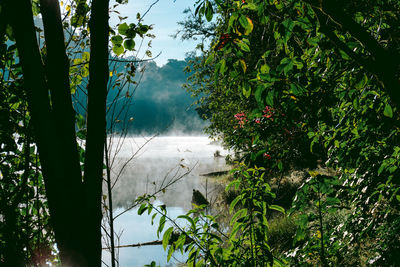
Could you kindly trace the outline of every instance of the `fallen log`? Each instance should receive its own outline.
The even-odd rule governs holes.
[[[229,173],[229,171],[227,170],[223,171],[219,171],[213,172],[202,174],[199,175],[201,176],[219,176],[224,175]]]

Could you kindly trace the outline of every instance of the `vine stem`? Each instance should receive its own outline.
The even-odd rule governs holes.
[[[107,142],[107,138],[106,136],[104,144],[106,167],[107,178],[106,182],[107,184],[108,198],[109,214],[110,234],[110,240],[111,244],[109,248],[111,249],[111,267],[115,267],[116,257],[115,259],[115,254],[114,233],[114,225],[113,208],[112,197],[111,176],[110,170],[111,168],[109,162],[108,151]]]
[[[325,255],[324,244],[324,239],[323,222],[322,217],[321,198],[321,193],[320,182],[319,180],[317,184],[318,188],[318,203],[319,221],[319,228],[321,235],[321,245],[320,250],[321,262],[322,266],[327,266]]]

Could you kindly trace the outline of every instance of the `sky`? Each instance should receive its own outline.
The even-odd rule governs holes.
[[[182,41],[179,39],[174,39],[170,36],[176,32],[179,26],[176,22],[183,21],[186,16],[183,12],[186,7],[191,7],[193,11],[194,0],[159,0],[151,9],[144,18],[143,23],[148,25],[153,24],[153,29],[151,33],[155,34],[156,38],[152,40],[152,47],[151,51],[154,56],[161,52],[161,55],[155,59],[155,61],[159,67],[167,63],[168,59],[176,59],[183,60],[187,52],[193,51],[196,45],[196,41]],[[129,23],[137,23],[136,16],[138,12],[143,15],[147,10],[156,0],[132,0],[116,9],[120,12],[120,16],[128,16],[128,19],[123,22]],[[115,14],[111,16],[110,25],[116,25],[119,21],[118,16]],[[139,55],[143,55],[146,49],[143,49]],[[138,40],[135,40],[135,41],[138,46]]]

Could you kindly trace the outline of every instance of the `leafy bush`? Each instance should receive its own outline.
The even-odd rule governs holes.
[[[187,252],[188,256],[187,262],[188,266],[243,266],[269,266],[282,264],[280,260],[273,256],[271,249],[268,244],[269,228],[268,218],[272,211],[284,212],[283,208],[272,203],[275,196],[265,178],[265,170],[261,168],[246,168],[244,164],[234,171],[236,179],[226,187],[227,192],[233,186],[240,192],[230,205],[230,211],[233,215],[231,220],[229,229],[221,229],[215,216],[207,214],[206,205],[198,206],[184,215],[177,217],[184,221],[186,226],[182,226],[168,217],[165,206],[153,207],[150,203],[142,205],[138,212],[142,214],[145,210],[154,210],[161,214],[158,231],[159,235],[163,231],[166,219],[170,219],[173,226],[169,227],[163,234],[163,245],[165,250],[169,245],[168,254],[168,261],[174,251]],[[153,219],[158,214],[154,212]],[[177,237],[174,233],[180,233]]]

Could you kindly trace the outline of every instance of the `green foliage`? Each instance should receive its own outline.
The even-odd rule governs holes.
[[[135,43],[134,39],[138,34],[142,39],[144,36],[153,38],[152,34],[148,34],[148,30],[152,30],[152,26],[142,24],[140,19],[138,24],[130,23],[129,26],[126,22],[118,24],[117,27],[118,35],[115,31],[111,31],[112,35],[111,40],[112,45],[112,49],[116,56],[120,56],[126,51],[135,51]],[[120,20],[122,21],[125,19],[120,17]]]
[[[38,265],[44,265],[46,261],[58,261],[52,255],[54,238],[52,230],[49,224],[49,214],[47,202],[45,198],[45,190],[36,147],[34,143],[34,136],[27,107],[26,95],[24,94],[21,76],[21,66],[15,61],[16,49],[15,44],[6,44],[11,41],[6,37],[1,36],[2,42],[0,46],[0,82],[1,86],[0,95],[0,213],[1,220],[0,233],[0,265],[13,266],[17,264]]]
[[[220,228],[216,216],[207,214],[207,205],[196,206],[186,214],[178,216],[177,221],[172,221],[167,215],[165,206],[154,207],[150,204],[142,204],[137,213],[142,214],[148,209],[150,213],[153,208],[156,212],[161,215],[157,232],[159,234],[163,231],[167,218],[173,225],[164,232],[162,242],[164,249],[168,249],[168,261],[174,251],[186,252],[188,255],[187,266],[279,266],[282,262],[274,257],[267,243],[269,230],[268,217],[273,211],[283,213],[285,209],[272,203],[274,196],[265,178],[265,170],[261,168],[247,168],[242,164],[238,169],[234,170],[236,179],[226,187],[227,192],[232,186],[239,190],[239,194],[232,202],[229,209],[232,214],[229,231]]]
[[[311,177],[300,187],[293,204],[291,212],[295,211],[299,213],[297,220],[298,226],[294,241],[296,245],[300,244],[300,246],[295,248],[293,252],[289,254],[297,264],[307,264],[318,262],[322,265],[327,265],[327,262],[336,262],[337,250],[340,244],[338,238],[334,234],[334,228],[331,228],[333,221],[326,221],[333,219],[329,215],[338,213],[342,206],[341,200],[336,197],[336,192],[335,188],[340,185],[336,177],[321,175],[316,172],[310,172]],[[297,255],[305,255],[300,258]],[[316,257],[320,258],[317,261]]]
[[[349,264],[370,262],[389,265],[395,262],[393,251],[399,248],[398,220],[400,184],[398,180],[399,105],[400,101],[398,90],[399,63],[390,58],[399,58],[399,41],[394,38],[400,31],[398,20],[399,3],[395,1],[353,1],[339,5],[328,2],[291,0],[279,1],[250,1],[215,1],[214,15],[221,18],[214,29],[216,36],[202,58],[196,59],[188,70],[193,73],[186,88],[197,96],[203,96],[199,109],[211,122],[208,132],[214,136],[220,136],[228,147],[240,153],[242,159],[250,166],[263,166],[272,174],[298,169],[315,168],[319,161],[323,168],[330,167],[338,173],[335,177],[315,176],[306,182],[299,193],[294,206],[299,227],[296,237],[297,242],[289,254],[293,256],[291,260],[295,265],[300,257],[307,264]],[[196,14],[205,15],[204,1],[200,1]],[[334,219],[335,214],[341,214],[340,218]],[[388,12],[386,6],[393,6]]]
[[[27,98],[22,80],[23,75],[12,29],[6,16],[1,14],[3,2],[0,6],[1,27],[0,32],[1,43],[0,48],[0,184],[1,191],[0,198],[0,215],[2,223],[0,227],[0,265],[9,266],[21,266],[26,265],[43,266],[49,262],[57,264],[58,251],[55,251],[53,230],[50,224],[49,213],[42,174],[35,143],[36,137],[32,129],[31,115],[27,108]],[[65,88],[70,87],[72,97],[74,101],[74,107],[77,111],[75,125],[77,140],[80,145],[85,145],[86,129],[87,87],[88,83],[90,54],[89,21],[91,10],[90,3],[83,0],[67,0],[59,2],[62,16],[62,25],[65,37],[65,44],[69,67],[69,83],[64,84]],[[138,14],[138,24],[123,25],[119,25],[117,35],[117,29],[110,29],[110,47],[117,56],[124,55],[125,51],[134,51],[135,47],[134,38],[155,37],[149,33],[151,26],[142,24],[142,20]],[[115,72],[111,82],[112,89],[118,88],[119,95],[126,84],[132,84],[136,66],[128,59],[129,70],[125,72]],[[42,60],[47,64],[47,48],[44,44],[42,23],[38,23],[36,30]],[[41,13],[39,1],[33,0],[32,7],[35,18],[39,22],[45,15],[37,16]],[[81,166],[83,172],[85,160],[85,152],[82,146],[78,148]],[[59,248],[64,256],[73,258],[77,255],[69,255],[62,250],[64,246],[59,243]],[[58,119],[54,112],[48,119],[52,122]],[[62,160],[64,154],[59,152],[61,165],[69,163]],[[57,110],[55,103],[50,103],[52,111]],[[47,89],[41,89],[52,91],[53,87],[49,84]],[[112,104],[106,108],[114,116],[111,108]],[[53,218],[53,226],[60,220]],[[64,197],[60,202],[71,201]],[[59,218],[55,214],[53,205],[52,216]],[[81,229],[84,229],[87,222],[83,222]],[[146,55],[151,56],[151,52],[146,50]],[[64,213],[62,203],[60,214]],[[44,100],[54,101],[54,97]],[[78,184],[74,184],[74,189],[78,188]],[[83,237],[83,241],[91,238]],[[55,195],[48,192],[47,196]],[[130,98],[127,92],[126,100]],[[36,121],[40,120],[45,118],[36,118]],[[119,17],[121,21],[127,19]],[[51,178],[58,179],[57,175]],[[64,192],[69,192],[66,187]],[[110,63],[114,58],[110,57]],[[74,177],[68,177],[72,181]],[[121,3],[128,1],[117,1]],[[118,109],[119,114],[123,113]],[[72,224],[70,229],[74,229]]]

